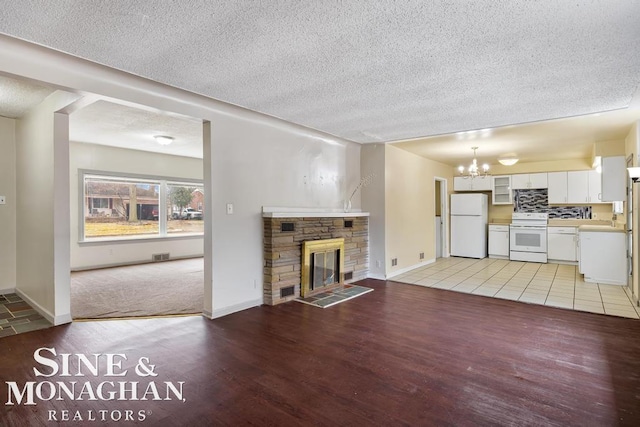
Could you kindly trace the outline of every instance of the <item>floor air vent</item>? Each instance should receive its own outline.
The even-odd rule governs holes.
[[[170,254],[168,253],[164,253],[160,254],[153,254],[152,257],[152,261],[157,262],[162,261],[166,261],[170,259]]]
[[[347,280],[352,280],[353,278],[353,272],[345,272],[344,277],[345,282]]]

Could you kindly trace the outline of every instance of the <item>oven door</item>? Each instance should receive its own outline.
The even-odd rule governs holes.
[[[527,252],[546,253],[547,249],[547,226],[510,225],[510,250],[518,252]]]

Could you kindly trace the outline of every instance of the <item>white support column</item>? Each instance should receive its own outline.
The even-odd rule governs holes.
[[[54,138],[53,143],[54,171],[54,209],[53,213],[54,217],[53,225],[54,230],[54,324],[57,325],[71,322],[70,301],[70,190],[69,163],[69,117],[66,113],[54,112]]]
[[[213,178],[212,167],[213,163],[212,158],[213,153],[212,144],[212,126],[210,121],[203,121],[203,165],[204,187],[204,273],[204,299],[203,314],[209,318],[213,318],[213,300],[214,296],[213,287],[213,223],[214,219],[213,198]]]

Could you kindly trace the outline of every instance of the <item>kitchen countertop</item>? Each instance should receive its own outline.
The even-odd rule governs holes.
[[[573,226],[578,227],[583,225],[606,226],[611,226],[611,220],[602,220],[580,219],[548,219],[548,226]]]
[[[508,225],[511,223],[511,219],[503,218],[492,218],[489,224]]]
[[[616,227],[612,227],[611,225],[581,225],[577,228],[579,232],[614,232],[625,233],[625,229]]]

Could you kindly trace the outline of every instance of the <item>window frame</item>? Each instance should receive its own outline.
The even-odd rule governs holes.
[[[156,175],[149,175],[96,170],[78,169],[78,176],[79,189],[78,194],[78,245],[94,245],[148,241],[187,239],[200,239],[204,237],[204,232],[197,232],[176,234],[167,232],[167,220],[166,215],[158,215],[158,234],[146,234],[122,236],[90,237],[85,237],[85,216],[84,203],[86,199],[86,178],[99,178],[139,184],[147,183],[159,186],[158,205],[158,212],[167,212],[167,197],[169,185],[177,185],[194,186],[204,189],[204,181],[197,179],[172,177]]]

